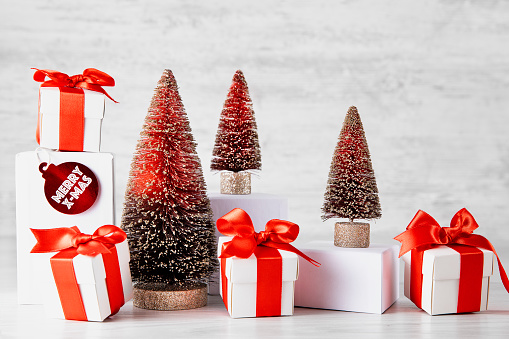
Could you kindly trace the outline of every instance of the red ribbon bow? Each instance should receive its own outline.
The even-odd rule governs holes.
[[[319,266],[320,264],[297,249],[289,243],[294,241],[297,237],[299,233],[299,226],[291,222],[277,219],[273,219],[267,222],[265,227],[265,231],[255,232],[252,221],[248,214],[240,208],[236,208],[217,220],[216,224],[220,233],[227,236],[234,236],[231,241],[223,243],[220,258],[226,258],[235,256],[243,259],[248,258],[253,254],[257,246],[265,246],[292,252],[302,257],[314,265]]]
[[[399,255],[400,257],[409,251],[413,249],[425,250],[437,245],[460,244],[474,247],[478,247],[492,251],[496,255],[501,278],[505,288],[509,293],[509,280],[500,260],[492,244],[484,237],[473,233],[474,230],[479,227],[473,216],[464,207],[454,215],[452,219],[449,227],[441,227],[435,219],[425,212],[421,210],[418,211],[410,223],[407,227],[406,231],[393,238],[402,243]]]
[[[100,227],[91,235],[81,233],[77,226],[49,229],[30,229],[37,240],[37,244],[32,248],[31,253],[37,253],[56,252],[75,247],[78,254],[90,256],[94,256],[100,253],[111,253],[110,248],[114,245],[122,242],[127,238],[126,233],[121,229],[113,225],[105,225]]]
[[[85,69],[82,74],[70,76],[64,73],[52,70],[40,70],[36,68],[31,68],[36,70],[33,77],[35,81],[42,82],[41,87],[63,87],[80,88],[102,93],[111,100],[117,103],[101,86],[114,86],[115,82],[113,78],[106,73],[96,69],[92,68]],[[47,76],[51,80],[44,80]]]

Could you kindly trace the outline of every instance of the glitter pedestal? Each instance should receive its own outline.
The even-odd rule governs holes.
[[[251,173],[243,171],[237,172],[226,171],[222,171],[220,175],[220,193],[223,194],[242,195],[246,195],[251,194]]]
[[[139,308],[158,310],[181,310],[197,308],[206,306],[207,302],[207,285],[202,283],[192,283],[188,285],[179,286],[160,283],[137,283],[134,288],[133,305]]]
[[[334,241],[334,245],[338,247],[359,248],[365,248],[369,247],[370,243],[370,227],[369,223],[349,222],[335,222]]]

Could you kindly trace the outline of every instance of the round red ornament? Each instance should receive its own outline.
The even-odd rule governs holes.
[[[66,162],[58,165],[48,164],[44,162],[40,164],[39,169],[45,181],[44,189],[46,198],[49,204],[56,210],[65,214],[79,214],[89,209],[95,202],[98,195],[99,183],[94,173],[86,166],[80,163],[74,162]]]

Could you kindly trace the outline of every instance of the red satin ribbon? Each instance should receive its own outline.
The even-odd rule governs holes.
[[[282,297],[282,272],[283,264],[281,255],[277,249],[263,246],[257,246],[254,252],[257,259],[257,282],[256,305],[256,317],[269,316],[276,316],[281,315]]]
[[[319,266],[320,264],[289,244],[297,238],[299,231],[299,226],[288,221],[273,219],[266,223],[265,231],[257,233],[248,214],[240,208],[236,208],[217,220],[217,228],[222,234],[234,237],[231,241],[223,243],[220,257],[221,263],[222,291],[223,301],[228,310],[228,281],[225,273],[226,259],[233,256],[246,259],[255,254],[257,261],[256,317],[281,315],[282,273],[282,258],[278,249],[290,251],[299,255],[314,265]]]
[[[113,78],[106,73],[96,69],[92,68],[85,69],[82,74],[70,76],[64,73],[52,70],[42,70],[35,68],[31,68],[36,70],[33,77],[35,81],[42,82],[41,87],[65,87],[80,88],[102,93],[112,101],[116,102],[101,86],[114,86],[115,82]],[[47,76],[50,80],[44,80]]]
[[[473,216],[464,207],[454,215],[452,219],[449,227],[441,227],[432,216],[421,210],[417,212],[405,231],[394,238],[402,243],[399,257],[412,250],[411,267],[411,298],[418,307],[421,307],[422,291],[422,260],[424,251],[438,245],[447,245],[459,252],[463,261],[465,250],[459,250],[455,244],[464,245],[476,248],[481,248],[489,250],[493,252],[497,258],[500,275],[504,286],[507,292],[509,292],[509,280],[497,253],[492,245],[487,239],[480,235],[472,234],[475,229],[479,227]],[[476,268],[467,268],[470,264],[466,263],[462,263],[461,270],[466,274],[472,276],[470,271]],[[466,303],[476,303],[473,296],[468,296]],[[460,278],[460,292],[468,290],[469,287],[463,286]],[[473,285],[476,291],[480,288],[478,279]],[[479,263],[478,256],[472,264]],[[458,308],[463,308],[460,301]]]
[[[77,226],[49,229],[30,229],[37,240],[37,244],[32,248],[31,253],[39,253],[56,252],[71,248],[76,248],[78,254],[90,256],[94,256],[100,253],[110,253],[113,245],[123,242],[127,237],[124,231],[118,227],[113,225],[105,225],[100,227],[91,235],[81,233]]]
[[[81,233],[77,227],[48,229],[31,229],[37,240],[36,244],[30,253],[59,252],[50,259],[52,270],[65,318],[69,320],[88,320],[86,314],[82,298],[73,265],[73,258],[80,254],[90,256],[102,254],[106,275],[106,283],[108,294],[111,314],[115,314],[125,302],[119,262],[115,244],[122,242],[126,239],[126,234],[119,228],[113,225],[106,225],[99,228],[91,235]]]
[[[34,81],[42,82],[41,87],[59,87],[60,93],[59,150],[78,151],[83,151],[84,133],[84,94],[83,89],[89,90],[101,93],[105,95],[114,102],[116,102],[101,86],[114,86],[115,82],[113,78],[107,74],[94,68],[90,68],[83,71],[83,74],[70,76],[60,72],[49,70],[42,70],[31,68],[37,70],[34,74]],[[36,132],[36,140],[40,145],[40,130],[41,118],[39,114]],[[45,82],[46,76],[50,79]]]
[[[84,151],[84,139],[85,135],[84,131],[85,121],[84,111],[85,103],[85,99],[83,90],[79,88],[60,87],[60,94],[59,131],[59,150],[80,151]]]
[[[291,222],[277,219],[273,219],[267,222],[265,227],[265,231],[255,232],[253,224],[248,214],[240,208],[236,208],[217,220],[216,224],[220,233],[227,236],[234,236],[231,241],[223,243],[220,258],[226,258],[234,256],[241,258],[249,258],[254,252],[257,246],[265,246],[292,252],[302,257],[317,267],[321,264],[312,259],[288,243],[295,241],[299,232],[299,226]]]
[[[480,303],[482,292],[483,269],[484,263],[484,255],[482,251],[475,247],[460,245],[446,245],[460,254],[460,275],[458,297],[457,312],[460,313],[480,311]]]

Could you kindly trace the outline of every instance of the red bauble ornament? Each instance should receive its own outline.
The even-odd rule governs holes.
[[[56,210],[65,214],[79,214],[89,209],[95,202],[98,195],[99,183],[94,173],[86,166],[80,163],[74,162],[66,162],[58,165],[48,164],[44,162],[40,164],[39,169],[45,181],[44,189],[46,198],[49,204]]]

